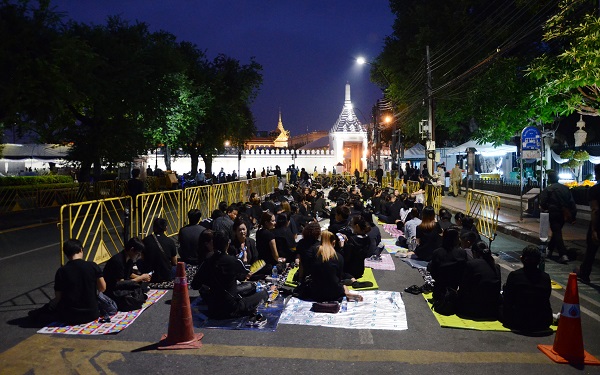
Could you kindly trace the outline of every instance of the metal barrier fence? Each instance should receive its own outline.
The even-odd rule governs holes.
[[[442,187],[428,184],[425,190],[425,205],[433,207],[436,215],[438,215],[441,207],[442,201]]]
[[[60,210],[60,220],[58,224],[60,235],[61,264],[65,264],[66,260],[62,251],[64,240],[71,238],[77,238],[82,242],[84,249],[84,259],[93,261],[99,264],[104,262],[123,248],[124,238],[132,235],[132,230],[129,219],[125,214],[131,208],[131,197],[113,198],[76,203],[62,206]]]
[[[404,180],[402,179],[397,179],[395,180],[394,181],[394,189],[400,191],[398,192],[403,193],[405,188]]]
[[[408,195],[412,195],[411,194],[420,190],[420,182],[418,181],[407,181],[406,187],[407,185],[407,191]]]
[[[144,237],[153,231],[152,225],[154,218],[160,217],[166,219],[168,224],[167,236],[172,236],[178,233],[186,216],[188,216],[183,214],[183,190],[172,190],[160,192],[139,194],[136,198],[136,204],[134,207],[134,221],[133,225],[137,236]]]
[[[476,225],[480,235],[488,238],[490,247],[492,242],[496,237],[497,233],[498,217],[500,206],[500,197],[482,191],[474,190],[469,190],[467,194],[466,205],[466,215],[472,216],[475,219]]]

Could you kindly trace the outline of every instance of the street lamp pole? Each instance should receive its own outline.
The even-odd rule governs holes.
[[[428,124],[429,136],[426,142],[426,147],[427,165],[428,171],[431,175],[434,172],[436,152],[435,139],[434,107],[433,104],[433,97],[432,82],[431,69],[429,47],[427,44],[426,49],[427,75],[427,83],[428,105]]]

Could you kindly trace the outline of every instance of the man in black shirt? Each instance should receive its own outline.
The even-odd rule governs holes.
[[[198,250],[199,236],[206,228],[199,224],[202,215],[200,210],[196,209],[192,209],[188,213],[189,224],[181,228],[179,232],[178,238],[180,246],[179,250],[179,254],[183,262],[194,265],[198,265]]]
[[[165,234],[167,227],[167,221],[162,218],[156,218],[153,223],[153,234],[143,239],[144,246],[143,261],[141,268],[142,272],[149,272],[153,271],[151,282],[158,283],[173,280],[175,272],[175,267],[177,263],[177,252],[176,245],[173,239],[169,238]]]
[[[40,309],[30,311],[29,316],[37,322],[45,324],[56,320],[71,325],[83,324],[96,320],[100,315],[97,298],[98,292],[105,292],[106,284],[101,270],[98,265],[93,262],[83,260],[83,247],[81,242],[75,239],[70,239],[63,244],[63,252],[69,260],[65,265],[58,269],[55,275],[55,298]]]
[[[152,277],[148,274],[137,275],[133,270],[133,266],[140,258],[144,250],[144,245],[140,239],[136,237],[132,237],[125,245],[124,250],[111,257],[104,267],[104,275],[106,282],[106,294],[112,298],[114,297],[113,292],[115,291],[117,283],[120,281],[132,280],[139,283],[144,282],[149,282]]]

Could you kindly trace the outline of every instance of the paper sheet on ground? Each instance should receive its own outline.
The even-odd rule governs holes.
[[[394,271],[395,269],[395,265],[392,258],[390,254],[382,253],[381,256],[381,260],[378,261],[372,260],[369,258],[365,259],[365,267],[368,267],[373,269]]]
[[[456,315],[447,316],[439,314],[432,309],[432,305],[430,301],[432,298],[432,293],[423,294],[423,296],[427,302],[429,309],[434,315],[441,327],[485,331],[492,331],[511,332],[511,329],[504,327],[502,323],[498,320],[492,321],[479,321],[462,318]],[[556,331],[556,326],[549,327],[555,331]]]
[[[311,311],[312,303],[295,298],[289,300],[279,320],[279,324],[290,324],[320,326],[351,329],[404,330],[408,329],[405,307],[400,292],[380,291],[370,291],[358,292],[363,296],[364,300],[360,302],[348,302],[347,312],[340,312],[336,314],[322,313],[315,313]]]
[[[364,276],[357,280],[360,282],[370,281],[373,285],[372,286],[363,288],[356,289],[351,286],[347,287],[351,290],[375,290],[379,288],[371,268],[366,268],[363,275]],[[291,269],[288,274],[286,278],[285,285],[291,287],[296,287],[297,285],[293,280],[295,273],[300,269],[296,267]]]
[[[79,334],[86,335],[99,335],[116,333],[121,331],[131,325],[143,311],[163,297],[167,292],[167,290],[151,290],[147,293],[148,298],[141,309],[128,312],[119,312],[115,315],[110,317],[111,321],[108,323],[102,323],[95,321],[85,324],[70,326],[59,323],[53,323],[37,331],[37,333],[48,334],[64,334],[75,335]]]
[[[401,247],[395,245],[396,241],[396,239],[382,239],[381,243],[384,244],[386,251],[391,254],[394,254],[398,252],[406,252],[409,250],[406,248]]]

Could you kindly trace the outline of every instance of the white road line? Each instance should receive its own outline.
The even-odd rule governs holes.
[[[362,330],[362,329],[358,331],[359,335],[360,343],[362,345],[372,345],[374,344],[373,337],[370,330]]]
[[[61,244],[58,242],[56,243],[55,243],[44,246],[34,249],[16,254],[12,255],[2,258],[0,258],[0,262],[1,261],[24,255],[46,249],[50,247],[60,246],[59,245]]]

